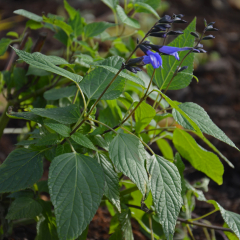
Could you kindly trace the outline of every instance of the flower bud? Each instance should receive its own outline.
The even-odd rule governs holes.
[[[212,35],[209,35],[204,37],[203,36],[202,40],[207,40],[216,38]]]
[[[166,33],[164,32],[154,32],[155,33],[151,33],[149,36],[157,37],[161,38],[165,38],[166,37]]]
[[[181,31],[170,31],[166,34],[169,35],[179,35],[184,33]]]
[[[193,32],[190,33],[190,34],[195,37],[198,38],[199,38],[199,35],[197,33]]]
[[[188,67],[189,66],[182,66],[184,67],[179,67],[181,68],[177,71],[180,72],[186,70]]]
[[[161,18],[158,22],[161,23],[172,23],[172,21],[173,21],[169,15],[165,15],[165,16]]]

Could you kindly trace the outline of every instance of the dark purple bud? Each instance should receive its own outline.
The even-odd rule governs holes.
[[[129,66],[143,65],[145,64],[142,64],[143,57],[137,57],[139,58],[134,58],[129,60],[126,65]]]
[[[199,49],[200,53],[206,53],[207,51],[203,49]]]
[[[166,34],[169,35],[179,35],[184,33],[181,31],[170,31]]]
[[[137,67],[127,66],[125,66],[125,70],[126,69],[136,74],[138,71],[142,71],[143,70]]]
[[[190,33],[190,34],[195,37],[198,38],[199,38],[199,35],[197,33],[193,32]]]
[[[187,23],[187,21],[180,19],[175,19],[177,20],[173,20],[173,23]]]
[[[206,26],[213,26],[211,25],[215,24],[215,22],[211,22]]]
[[[213,28],[213,26],[208,26],[208,28],[207,26],[205,30],[208,31],[218,31],[218,29],[217,28]]]
[[[148,45],[143,46],[143,44],[142,44],[138,46],[140,47],[139,48],[146,54],[146,52],[150,49],[152,48]]]
[[[202,40],[207,40],[216,38],[212,35],[209,35],[204,37],[203,36]]]
[[[147,47],[150,47],[152,50],[157,51],[158,51],[161,46],[157,45],[150,44],[148,41],[144,41],[146,42],[143,42],[143,45]]]
[[[151,33],[150,36],[162,38],[166,38],[166,33],[164,32],[153,32],[155,33]]]
[[[178,18],[181,18],[185,16],[183,14],[179,14],[175,16]]]
[[[170,16],[168,15],[166,15],[157,22],[162,23],[172,23],[172,20]]]
[[[165,28],[171,28],[171,25],[169,24],[158,24],[154,27]]]
[[[180,72],[186,70],[188,67],[189,66],[182,66],[184,67],[179,67],[181,68],[177,71]]]

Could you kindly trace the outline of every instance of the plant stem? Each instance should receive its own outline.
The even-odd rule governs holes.
[[[118,134],[116,131],[109,126],[97,120],[93,119],[87,119],[94,122],[95,122],[108,128],[115,133]]]
[[[154,240],[154,237],[152,225],[152,216],[151,215],[147,216],[149,217],[149,227],[151,231],[151,240]]]
[[[116,34],[118,37],[119,31],[118,20],[116,12],[113,8],[112,10],[114,15],[114,18],[116,26]]]
[[[122,197],[129,194],[138,190],[138,188],[139,187],[135,186],[124,190],[120,192],[120,197]]]
[[[191,235],[192,240],[196,240],[195,239],[191,230],[190,226],[187,224],[186,226],[188,230],[190,237]]]
[[[76,85],[78,89],[79,90],[81,95],[83,99],[84,107],[84,114],[87,110],[87,106],[84,94],[83,93],[81,88],[77,82]]]
[[[10,105],[9,102],[8,103],[5,109],[0,118],[0,139],[1,139],[3,132],[9,121],[9,118],[6,114]]]
[[[189,219],[189,221],[192,221],[190,222],[195,221],[196,221],[206,217],[220,210],[216,209],[204,215],[194,219]]]

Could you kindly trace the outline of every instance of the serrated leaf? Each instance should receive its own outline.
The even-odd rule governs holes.
[[[98,35],[105,31],[107,28],[115,26],[115,24],[106,22],[92,22],[94,23],[90,23],[85,26],[84,31],[85,35],[88,39],[88,37],[93,37]]]
[[[103,171],[99,163],[90,157],[75,153],[66,153],[55,158],[50,166],[49,177],[49,187],[51,199],[54,206],[54,211],[56,216],[56,220],[59,238],[62,240],[73,239],[77,238],[86,228],[89,223],[92,219],[100,204],[104,189],[104,184],[105,184]]]
[[[103,2],[110,8],[114,11],[115,11],[115,9],[118,3],[118,0],[100,0]]]
[[[197,104],[191,102],[187,102],[179,105],[177,106],[186,114],[197,124],[201,131],[214,137],[224,142],[237,149],[238,149],[235,145],[225,134],[225,133],[214,124],[206,112],[202,107]],[[181,125],[185,128],[190,129],[194,129],[192,127],[186,119],[181,113],[174,109],[172,113],[175,120]]]
[[[30,198],[25,197],[21,197],[15,199],[10,206],[6,219],[12,220],[26,218],[33,218],[39,215],[42,211],[42,207],[39,203],[34,200]]]
[[[152,106],[148,104],[144,101],[145,102],[142,102],[136,110],[135,113],[135,119],[136,123],[135,127],[136,133],[139,133],[149,124],[156,114],[156,112]]]
[[[56,121],[65,124],[69,124],[76,123],[80,117],[79,107],[76,105],[68,105],[70,106],[59,108],[52,108],[48,109],[42,108],[35,108],[31,110],[31,112],[37,115],[55,120]],[[62,117],[59,117],[60,116]]]
[[[72,28],[74,32],[74,36],[77,38],[78,36],[82,34],[84,28],[83,26],[83,22],[80,14],[79,11],[77,11],[75,16],[74,19],[70,20],[69,19],[69,24]]]
[[[70,135],[71,130],[70,127],[64,125],[57,122],[56,121],[47,119],[47,120],[44,121],[44,125],[48,127],[57,133],[64,137],[69,137]]]
[[[92,142],[90,141],[88,137],[87,137],[81,133],[77,132],[75,132],[75,133],[71,135],[71,137],[74,141],[80,145],[85,147],[96,151],[96,149]]]
[[[57,100],[62,98],[74,96],[75,95],[77,90],[76,86],[69,86],[71,87],[66,87],[62,88],[47,90],[49,91],[44,92],[44,95],[43,95],[46,100]]]
[[[109,145],[104,138],[100,135],[97,135],[93,136],[89,136],[90,140],[94,143],[93,144],[98,146],[106,150],[107,152],[109,149]]]
[[[12,40],[8,38],[2,38],[0,41],[0,56],[4,55],[4,54],[7,50],[8,47]]]
[[[49,71],[56,74],[67,78],[77,83],[78,83],[82,80],[82,76],[78,75],[61,68],[56,66],[50,61],[49,62],[47,57],[46,59],[46,56],[38,52],[32,53],[28,53],[24,51],[16,49],[13,47],[12,47],[19,57],[24,61],[30,65],[35,66],[33,67],[39,68],[43,70]]]
[[[42,123],[43,120],[42,117],[39,116],[33,113],[29,112],[11,112],[8,114],[7,112],[6,114],[9,118],[18,119],[23,119],[32,121]]]
[[[175,128],[173,136],[173,141],[174,145],[177,150],[181,155],[183,157],[188,160],[195,169],[200,171],[204,173],[213,180],[220,185],[220,183],[221,185],[223,180],[222,178],[224,171],[223,165],[219,159],[215,154],[204,149],[196,143],[196,141],[186,132]]]
[[[58,134],[54,133],[50,133],[46,135],[44,135],[42,136],[37,143],[36,146],[44,146],[57,144],[60,140],[59,139]]]
[[[111,142],[109,148],[109,156],[116,168],[121,171],[127,176],[135,183],[144,196],[147,190],[147,184],[148,180],[147,173],[144,166],[144,162],[146,157],[145,149],[140,141],[137,137],[123,133],[119,133]]]
[[[176,57],[170,56],[166,56],[162,55],[163,64],[163,68],[156,69],[155,74],[153,80],[161,90],[166,89],[166,88],[179,64],[179,61],[174,58]],[[185,70],[185,73],[189,73],[190,75],[182,73],[178,73],[171,83],[168,89],[173,90],[181,89],[186,87],[190,84],[192,77],[193,68],[194,54],[192,53],[183,61],[182,66],[188,66],[188,69]],[[194,37],[189,32],[195,31],[196,23],[196,17],[183,32],[185,33],[179,36],[167,46],[180,47],[178,48],[187,47],[193,47],[194,43]],[[178,53],[181,60],[187,53],[187,51],[182,51]],[[152,75],[153,71],[153,67],[149,65],[148,68],[148,75]]]
[[[176,223],[179,212],[182,205],[181,190],[181,177],[176,166],[172,163],[157,155],[152,157],[148,160],[149,168],[148,166],[150,177],[150,186],[153,198],[155,208],[161,224],[163,228],[164,233],[169,240],[173,236]]]
[[[164,94],[162,93],[160,93],[169,104],[170,105],[184,116],[188,121],[194,129],[198,134],[199,136],[204,138],[204,137],[200,129],[196,123],[190,118],[190,116],[183,111],[179,106],[180,105],[175,103],[177,102],[173,101]]]
[[[103,169],[103,171],[105,175],[105,184],[104,193],[105,195],[113,205],[117,208],[120,213],[121,211],[120,201],[119,190],[119,181],[118,174],[114,171],[113,167],[103,154],[99,154],[100,163]]]
[[[44,19],[40,16],[28,11],[21,9],[17,10],[16,9],[13,13],[20,15],[35,21],[38,22],[42,22],[43,20]]]
[[[127,16],[123,9],[120,5],[117,5],[116,9],[117,11],[117,13],[122,22],[127,25],[134,28],[140,28],[140,25],[138,21],[134,19]]]
[[[213,200],[208,200],[207,202],[212,204],[214,205],[216,210],[220,210],[222,216],[224,220],[228,226],[236,235],[240,240],[240,215],[236,213],[229,211],[225,210],[219,203]]]
[[[20,148],[13,151],[9,154],[7,158],[0,167],[0,192],[4,193],[5,192],[9,192],[21,190],[31,186],[35,183],[42,177],[43,171],[43,165],[41,152],[32,151],[32,149]]]
[[[114,74],[106,69],[97,67],[92,71],[84,77],[80,85],[83,91],[87,96],[89,98],[93,99],[97,99],[101,94],[108,84],[110,83],[114,76]],[[118,97],[123,92],[125,84],[125,80],[121,77],[118,76],[106,92],[101,99],[104,100],[114,99]],[[119,57],[111,57],[106,59],[101,63],[103,64],[113,68],[120,69],[120,68],[122,64],[122,59]]]
[[[153,8],[149,5],[143,2],[138,2],[134,4],[134,6],[142,8],[145,10],[146,10],[151,13],[156,17],[159,19],[159,15],[158,14],[155,10],[154,8]],[[141,12],[141,9],[137,9],[136,12]]]

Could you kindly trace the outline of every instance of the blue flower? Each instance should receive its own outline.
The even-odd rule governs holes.
[[[144,64],[150,64],[155,68],[163,67],[162,66],[162,60],[161,56],[157,53],[155,53],[149,50],[147,50],[145,54],[147,54],[147,56],[144,56],[143,59]]]
[[[178,53],[178,51],[192,50],[192,49],[198,52],[199,52],[199,50],[191,48],[192,47],[185,47],[181,48],[175,47],[165,46],[161,46],[163,47],[158,48],[158,51],[161,53],[174,56],[177,60],[180,60]]]

